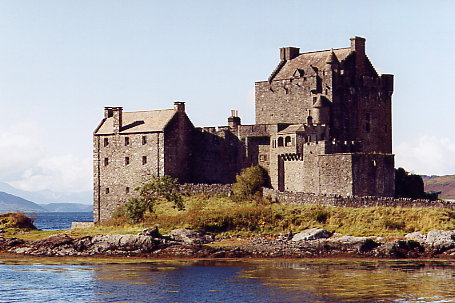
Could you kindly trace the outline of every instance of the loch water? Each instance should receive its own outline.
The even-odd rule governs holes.
[[[71,222],[89,222],[93,221],[93,212],[40,212],[38,213],[26,213],[34,219],[34,224],[38,229],[45,230],[62,230],[71,228]]]
[[[281,303],[314,302],[455,302],[455,261],[390,260],[336,259],[264,260],[167,260],[153,261],[145,259],[118,258],[108,259],[86,258],[42,258],[23,256],[0,255],[0,303],[7,302],[180,302]],[[69,229],[72,221],[92,221],[92,213],[37,213],[35,223],[38,228],[45,230]]]
[[[455,302],[455,261],[398,261],[364,260],[305,260],[219,261],[136,261],[121,259],[89,259],[68,261],[42,258],[26,259],[15,257],[2,257],[0,261],[0,302],[231,302],[270,303],[325,302]]]

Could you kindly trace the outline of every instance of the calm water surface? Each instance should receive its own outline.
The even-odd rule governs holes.
[[[71,222],[88,222],[93,221],[93,212],[45,212],[43,213],[27,213],[35,219],[34,224],[38,229],[45,230],[60,230],[67,229],[71,228]]]
[[[98,262],[91,264],[55,264],[47,259],[23,260],[17,258],[3,257],[0,262],[0,302],[273,302],[455,302],[455,262],[395,261],[332,260],[264,261],[163,261],[125,264],[102,262],[86,259],[86,262]],[[112,262],[122,262],[117,259]]]

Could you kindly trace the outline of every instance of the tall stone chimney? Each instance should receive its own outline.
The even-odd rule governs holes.
[[[299,50],[301,49],[294,47],[283,47],[285,48],[280,48],[280,59],[281,61],[285,61],[293,59],[298,56],[299,56]]]
[[[112,117],[113,114],[112,107],[104,107],[104,118],[106,119]]]
[[[178,112],[185,112],[185,102],[179,101],[175,101],[174,104],[174,110]]]
[[[365,45],[366,39],[361,37],[355,36],[351,38],[350,37],[351,45],[351,51],[355,51],[357,54],[361,55],[365,55]]]
[[[355,52],[355,61],[356,69],[359,73],[358,72],[358,76],[360,76],[362,71],[363,71],[365,62],[366,61],[365,46],[365,38],[355,36],[355,37],[350,38],[351,44],[351,51]]]
[[[122,117],[123,107],[112,107],[111,110],[112,108],[113,125],[114,133],[117,133],[121,131],[122,125]]]

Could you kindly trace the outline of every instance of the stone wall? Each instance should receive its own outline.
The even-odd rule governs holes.
[[[98,136],[94,136],[95,150],[95,161],[94,165],[95,171],[95,189],[94,222],[108,220],[117,207],[124,204],[133,194],[134,188],[146,181],[153,175],[161,176],[164,175],[164,133],[159,132],[155,133],[127,134],[118,134]]]
[[[422,199],[414,200],[407,198],[401,198],[397,199],[384,197],[343,197],[331,195],[319,195],[306,193],[288,192],[280,192],[276,190],[268,188],[263,188],[263,196],[271,198],[274,201],[285,204],[302,205],[318,205],[325,206],[348,207],[370,207],[374,206],[395,207],[431,207],[455,209],[455,203],[444,201],[433,201]]]
[[[184,194],[195,195],[218,196],[216,195],[226,196],[230,196],[232,193],[232,184],[195,184],[187,183],[180,185],[180,192]]]

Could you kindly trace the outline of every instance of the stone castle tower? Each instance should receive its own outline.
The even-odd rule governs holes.
[[[267,80],[256,83],[256,125],[242,125],[236,111],[232,111],[227,126],[195,128],[186,114],[184,102],[176,102],[173,109],[138,112],[123,112],[122,107],[109,107],[105,109],[105,116],[94,134],[94,164],[95,222],[108,219],[116,207],[123,203],[134,194],[132,190],[153,175],[169,175],[179,178],[181,182],[202,183],[232,183],[242,168],[254,165],[261,165],[269,172],[272,187],[281,191],[307,192],[317,195],[366,196],[394,196],[394,157],[392,153],[391,98],[393,90],[393,75],[378,75],[365,53],[365,38],[352,37],[350,47],[313,52],[301,53],[297,47],[280,48],[280,62]]]

